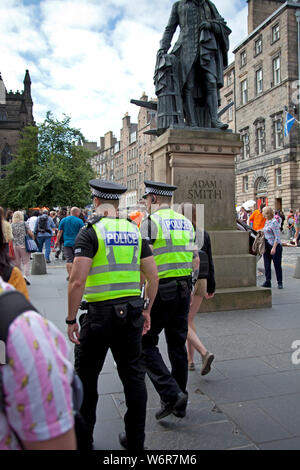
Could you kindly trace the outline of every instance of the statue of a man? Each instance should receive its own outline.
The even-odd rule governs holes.
[[[183,106],[183,111],[186,125],[192,127],[209,127],[223,129],[229,127],[219,120],[217,115],[220,102],[220,95],[219,90],[224,86],[224,69],[228,64],[229,36],[231,31],[227,26],[225,20],[221,17],[213,3],[208,0],[179,0],[173,6],[171,15],[163,36],[158,53],[158,65],[168,51],[175,32],[178,26],[180,27],[180,35],[170,54],[176,56],[178,63],[178,72],[175,78],[178,82]]]

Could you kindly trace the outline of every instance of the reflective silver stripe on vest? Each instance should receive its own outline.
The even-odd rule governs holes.
[[[194,246],[185,246],[187,245],[179,246],[173,246],[173,244],[171,248],[167,247],[162,247],[154,249],[153,250],[154,257],[162,254],[173,253],[178,253],[182,252],[189,253],[194,253]]]
[[[108,292],[112,291],[116,291],[121,290],[119,291],[130,290],[140,290],[140,283],[119,283],[115,284],[112,284],[102,285],[87,287],[85,289],[85,295],[92,294],[96,294]]]
[[[172,270],[176,270],[185,269],[192,270],[192,263],[170,263],[166,264],[157,266],[158,272],[168,271]]]
[[[109,265],[94,267],[90,269],[89,275],[94,275],[111,272],[126,271],[132,271],[137,272],[135,271],[140,271],[140,266],[137,264],[117,264],[113,265]]]

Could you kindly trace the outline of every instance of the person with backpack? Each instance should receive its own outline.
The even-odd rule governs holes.
[[[45,253],[46,263],[51,263],[50,257],[51,249],[51,244],[52,230],[55,229],[55,225],[52,219],[48,214],[48,210],[44,209],[42,215],[37,218],[34,231],[35,236],[38,244],[39,252],[43,252],[43,247],[45,244]]]
[[[64,336],[52,322],[45,320],[25,298],[22,294],[16,291],[0,277],[0,339],[2,347],[0,353],[0,450],[77,450],[74,420],[74,403],[72,394],[73,390],[74,370],[72,365],[68,358],[68,345]]]

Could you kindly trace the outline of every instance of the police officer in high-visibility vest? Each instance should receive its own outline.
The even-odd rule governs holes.
[[[188,326],[188,316],[192,286],[192,274],[193,270],[196,279],[199,268],[199,259],[197,249],[195,245],[195,232],[191,223],[187,218],[171,209],[171,203],[173,194],[177,187],[151,181],[145,181],[146,191],[144,196],[149,214],[148,218],[143,221],[141,228],[142,236],[149,240],[150,246],[152,247],[160,281],[157,295],[151,311],[151,329],[143,337],[143,364],[161,399],[161,409],[156,414],[156,419],[162,419],[172,413],[178,417],[185,417],[188,398],[186,387],[188,374],[188,365],[186,345]],[[166,366],[158,348],[159,335],[164,328],[171,368],[171,373]]]
[[[75,368],[83,384],[84,398],[81,413],[87,424],[89,433],[92,440],[98,398],[97,383],[108,349],[111,349],[124,389],[127,411],[124,418],[126,432],[119,435],[120,444],[127,449],[136,450],[144,448],[147,392],[145,385],[145,373],[140,361],[142,336],[150,329],[150,311],[157,292],[158,282],[157,270],[153,255],[147,241],[143,240],[137,225],[126,219],[120,219],[117,214],[120,197],[127,189],[114,183],[93,179],[90,183],[97,216],[80,231],[75,242],[75,258],[69,283],[68,298],[68,315],[67,319],[69,339],[75,344]],[[83,296],[88,305],[88,313],[80,317],[81,332],[75,318]],[[141,272],[146,279],[145,300],[141,298]]]

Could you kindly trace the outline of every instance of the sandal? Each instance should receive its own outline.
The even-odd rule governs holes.
[[[188,370],[191,371],[195,371],[195,364],[192,362],[188,364]]]

